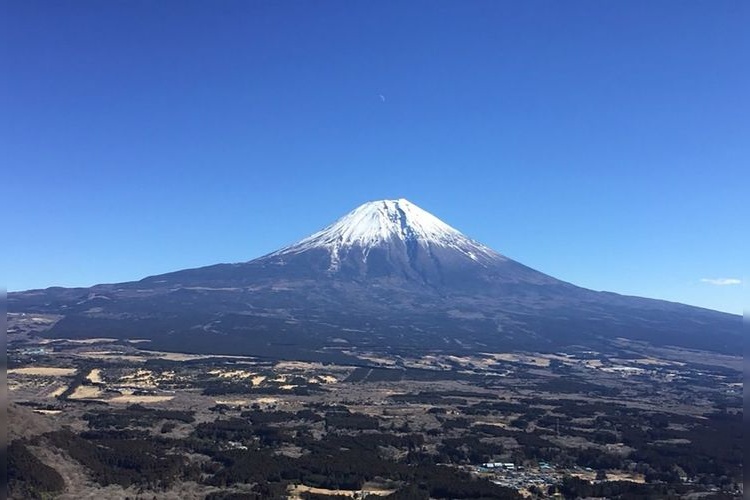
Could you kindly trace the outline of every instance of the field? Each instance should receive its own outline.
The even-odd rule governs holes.
[[[147,343],[111,340],[46,342],[32,334],[15,338],[9,347],[12,451],[11,492],[17,499],[53,492],[61,498],[353,498],[541,498],[582,496],[676,498],[698,493],[703,498],[741,498],[742,359],[665,348],[658,352],[633,342],[617,352],[432,353],[417,355],[347,350],[346,355],[359,361],[347,364],[252,357],[210,356],[149,351]]]

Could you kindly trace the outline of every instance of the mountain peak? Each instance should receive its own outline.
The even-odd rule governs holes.
[[[332,267],[336,267],[336,263],[345,254],[350,254],[352,249],[360,251],[365,261],[371,249],[397,246],[404,249],[410,248],[412,252],[421,249],[429,251],[435,248],[448,249],[455,251],[474,261],[480,262],[501,257],[496,252],[466,237],[462,233],[406,199],[401,198],[372,201],[363,204],[332,224],[295,244],[278,251],[275,255],[294,254],[315,249],[325,249],[330,252]]]
[[[366,247],[376,245],[394,238],[405,241],[410,240],[439,241],[451,236],[459,236],[460,232],[405,199],[380,200],[364,203],[345,216],[326,228],[303,241],[320,239],[321,235],[330,241],[337,241],[344,246],[356,245]]]

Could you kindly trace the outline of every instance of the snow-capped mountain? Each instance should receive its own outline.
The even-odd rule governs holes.
[[[324,249],[331,254],[331,268],[336,269],[342,259],[354,253],[364,261],[373,249],[396,245],[414,252],[419,250],[430,253],[438,249],[453,251],[475,262],[485,263],[506,258],[489,248],[465,236],[457,230],[405,199],[373,201],[363,204],[331,225],[291,246],[282,249],[272,255],[292,255],[315,249]]]
[[[405,199],[373,201],[363,204],[327,227],[291,245],[258,260],[270,264],[282,265],[292,268],[296,265],[325,272],[328,276],[340,279],[360,280],[397,279],[439,287],[472,287],[519,281],[539,283],[551,283],[556,280],[525,267],[465,235],[436,217]]]
[[[454,351],[504,349],[560,350],[570,346],[609,350],[624,339],[726,352],[738,351],[741,317],[668,302],[588,290],[538,272],[477,242],[405,199],[366,202],[329,226],[292,245],[249,262],[216,265],[153,276],[133,282],[74,289],[55,288],[8,294],[8,311],[53,313],[63,317],[49,332],[52,337],[149,337],[152,348],[231,353],[285,355],[305,349],[313,357],[352,347]]]

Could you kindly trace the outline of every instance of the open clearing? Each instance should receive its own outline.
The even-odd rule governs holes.
[[[86,386],[80,385],[69,397],[69,399],[95,399],[100,397],[104,393],[98,387]]]
[[[8,370],[8,374],[15,374],[35,376],[71,376],[76,373],[77,369],[73,368],[45,367],[25,367],[23,368],[17,368]]]
[[[101,369],[92,369],[90,373],[86,377],[90,382],[95,384],[99,384],[103,383],[103,381],[101,377]]]
[[[175,397],[173,396],[145,395],[120,395],[107,400],[107,402],[119,404],[136,403],[157,403],[171,400]]]
[[[303,493],[307,493],[323,495],[339,496],[353,498],[356,496],[358,498],[368,495],[387,496],[395,492],[397,490],[373,489],[352,490],[330,489],[320,488],[303,485],[297,485],[289,488],[289,490],[291,499],[301,499]]]
[[[68,388],[68,386],[66,385],[60,385],[50,392],[47,395],[48,398],[55,398],[59,396],[65,392]]]

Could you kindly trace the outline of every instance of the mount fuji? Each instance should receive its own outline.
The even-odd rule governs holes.
[[[503,282],[520,281],[553,284],[556,280],[518,264],[476,241],[472,240],[434,216],[404,199],[367,202],[331,225],[295,244],[270,254],[264,260],[282,265],[300,259],[310,266],[332,277],[363,282],[389,278],[439,289],[474,287],[478,285],[485,287]]]
[[[325,358],[343,347],[458,352],[512,349],[556,351],[572,348],[611,350],[631,341],[728,353],[740,350],[741,317],[676,303],[589,290],[556,279],[510,259],[472,239],[405,199],[367,202],[329,226],[292,245],[248,262],[216,265],[148,277],[139,281],[82,288],[52,288],[7,294],[9,311],[60,315],[60,319],[45,335],[67,338],[95,337],[146,338],[157,349],[230,354],[289,355]]]

